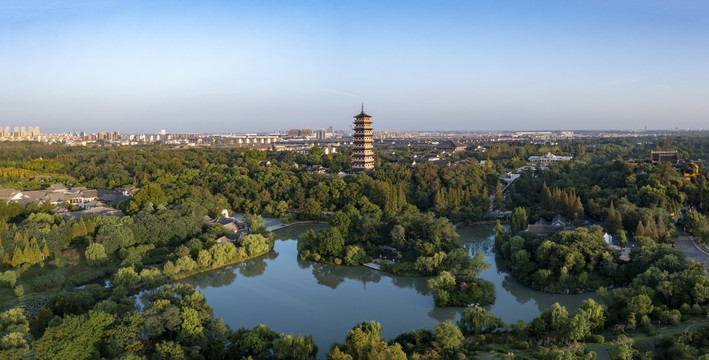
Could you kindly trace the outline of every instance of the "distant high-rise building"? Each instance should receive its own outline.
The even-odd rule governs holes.
[[[115,131],[114,134],[115,137],[120,137],[120,131]]]
[[[160,134],[160,135],[164,135],[162,136],[166,135],[166,131],[165,129],[161,129]]]
[[[105,138],[105,134],[102,132],[98,132],[97,135],[98,140],[104,140]]]
[[[327,129],[327,133],[332,134],[334,133],[334,130],[332,125],[330,125]]]
[[[32,136],[35,137],[41,136],[40,135],[40,128],[39,126],[35,126],[32,132]]]
[[[114,136],[114,133],[112,132],[107,132],[106,137],[108,140],[112,140]]]
[[[326,131],[323,129],[318,129],[316,132],[316,139],[321,140],[325,139],[326,137]]]
[[[371,116],[365,113],[364,114],[363,103],[361,113],[355,116],[353,139],[353,151],[352,158],[353,166],[352,171],[369,171],[374,169],[374,151],[372,133],[372,125]]]

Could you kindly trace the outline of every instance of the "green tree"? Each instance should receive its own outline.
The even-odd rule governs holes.
[[[449,320],[444,321],[446,322],[439,323],[434,326],[433,335],[434,333],[434,341],[433,343],[434,347],[447,353],[452,353],[462,347],[464,337],[460,329]]]
[[[0,314],[0,330],[4,332],[10,332],[29,333],[29,323],[24,314],[21,308],[17,307],[5,311]]]
[[[510,240],[510,236],[509,235],[498,219],[496,222],[495,244],[495,248],[499,251],[502,251],[502,246]]]
[[[133,267],[124,267],[119,269],[113,277],[111,281],[114,286],[122,287],[127,288],[132,288],[136,286],[140,281],[140,275],[136,273]]]
[[[511,223],[511,230],[512,236],[522,231],[526,228],[527,224],[527,213],[525,208],[521,207],[518,207],[513,210],[510,221]]]
[[[500,182],[498,181],[496,185],[495,195],[493,201],[493,209],[496,210],[500,211],[504,209],[504,205],[505,201]]]
[[[166,197],[160,185],[155,183],[148,183],[141,188],[134,196],[129,203],[127,210],[129,214],[134,214],[141,210],[149,204],[155,206],[167,204]]]
[[[429,279],[427,283],[429,287],[433,290],[434,296],[434,301],[437,306],[448,306],[451,302],[451,293],[454,289],[456,284],[456,279],[454,275],[447,271],[442,271],[440,275],[435,278]]]
[[[92,243],[85,252],[86,259],[89,266],[98,266],[105,262],[107,258],[106,252],[103,245],[99,243]]]
[[[228,263],[234,260],[237,254],[237,251],[235,247],[232,243],[223,243],[221,244],[217,244],[208,249],[212,259],[212,266],[220,266]]]
[[[628,240],[626,231],[624,230],[620,230],[615,238],[614,237],[615,241],[623,247],[628,244]]]
[[[38,311],[32,324],[30,328],[32,336],[36,339],[38,339],[42,336],[50,321],[54,315],[51,310],[45,307],[41,307]]]
[[[15,285],[19,277],[17,271],[11,270],[6,270],[5,272],[1,273],[0,274],[0,283],[5,286],[9,288],[13,288]]]
[[[289,335],[283,335],[274,341],[273,348],[275,355],[277,359],[298,360],[315,359],[317,355],[318,349],[314,342],[312,336],[295,336],[291,334]]]
[[[396,343],[389,345],[379,335],[382,329],[379,323],[373,321],[371,322],[364,322],[359,324],[349,331],[348,335],[344,344],[336,344],[332,349],[328,355],[328,359],[378,359],[405,360],[406,356],[402,349],[400,344]]]
[[[73,360],[90,359],[97,355],[97,350],[95,345],[102,341],[107,327],[116,320],[112,315],[91,310],[86,314],[76,316],[70,315],[65,317],[59,325],[48,327],[43,336],[32,344],[35,351],[35,358],[39,360],[49,360],[62,359]]]
[[[616,342],[619,344],[610,348],[609,353],[611,360],[633,360],[639,353],[639,351],[635,349],[632,344],[632,339],[628,339],[626,336],[621,336]]]
[[[262,235],[268,233],[263,219],[260,215],[256,215],[247,213],[245,216],[245,221],[248,227],[249,233],[254,234],[260,234]]]
[[[9,332],[3,336],[0,340],[0,347],[2,350],[0,353],[0,358],[14,358],[21,359],[27,354],[29,350],[29,346],[25,338],[26,334],[18,332]]]
[[[648,296],[644,294],[640,294],[633,297],[628,303],[626,307],[626,313],[633,313],[639,316],[646,315],[652,313],[654,307],[652,303],[652,299]]]
[[[547,187],[546,182],[544,182],[542,187],[541,200],[542,209],[545,210],[551,211],[553,208],[553,201],[551,192],[549,188]]]
[[[611,202],[606,221],[606,225],[609,233],[615,236],[623,229],[622,224],[622,218],[620,212],[615,210],[613,200]]]
[[[155,352],[160,359],[170,360],[174,360],[185,359],[186,355],[184,350],[182,346],[177,342],[173,341],[163,341],[155,345]]]
[[[203,334],[204,329],[200,321],[198,312],[194,309],[187,307],[183,307],[181,310],[181,316],[182,322],[181,329],[181,333],[184,338],[193,339],[193,340],[201,338]]]
[[[262,235],[258,234],[249,234],[242,239],[241,244],[249,255],[252,256],[265,253],[269,250],[269,246],[266,239]]]
[[[461,318],[457,323],[458,327],[466,334],[479,334],[483,332],[493,332],[497,329],[505,326],[504,322],[499,318],[495,317],[493,313],[484,309],[478,305],[467,309],[462,313]]]
[[[188,255],[185,255],[181,257],[176,261],[176,266],[182,270],[182,271],[186,271],[188,272],[193,270],[197,267],[197,263]]]
[[[359,265],[359,264],[367,262],[366,260],[370,259],[362,248],[356,245],[350,245],[346,247],[345,258],[344,260],[346,265],[353,266]]]
[[[642,236],[645,236],[645,228],[642,221],[639,221],[637,225],[636,232],[635,230],[634,237]]]
[[[210,254],[209,251],[205,250],[199,250],[198,256],[197,258],[197,262],[200,268],[209,268],[211,265],[212,259]]]

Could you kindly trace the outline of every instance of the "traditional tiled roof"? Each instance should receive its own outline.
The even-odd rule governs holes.
[[[435,148],[438,149],[444,150],[446,149],[450,149],[467,148],[468,145],[457,141],[449,140],[448,140],[440,142],[437,146],[436,144]]]

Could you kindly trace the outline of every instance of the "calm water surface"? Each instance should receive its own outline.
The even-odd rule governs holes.
[[[214,308],[214,316],[223,318],[233,329],[265,324],[277,332],[312,335],[320,350],[319,357],[324,357],[333,341],[344,341],[348,330],[358,323],[367,320],[375,320],[381,323],[384,337],[389,339],[399,334],[423,327],[431,328],[438,322],[458,319],[464,308],[436,308],[424,277],[402,277],[389,275],[363,267],[350,267],[324,264],[300,260],[297,255],[296,239],[298,234],[310,228],[323,229],[325,225],[299,225],[277,232],[278,238],[273,252],[240,264],[197,275],[182,281],[194,285],[205,294],[208,304]],[[519,320],[530,321],[542,310],[557,301],[571,311],[594,294],[571,295],[551,295],[532,290],[516,282],[504,270],[502,261],[494,256],[494,225],[459,226],[460,239],[466,249],[472,252],[480,251],[491,264],[490,268],[482,273],[481,277],[496,284],[496,302],[487,308],[509,324]]]

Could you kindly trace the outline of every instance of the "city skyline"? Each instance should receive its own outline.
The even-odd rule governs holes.
[[[707,46],[709,4],[699,1],[573,1],[381,2],[212,2],[208,4],[181,2],[89,1],[7,1],[0,5],[0,121],[3,126],[23,125],[40,126],[44,132],[119,130],[138,133],[177,132],[263,132],[298,127],[347,129],[362,100],[381,130],[544,130],[704,128],[709,118],[709,106],[706,102],[709,52]]]

